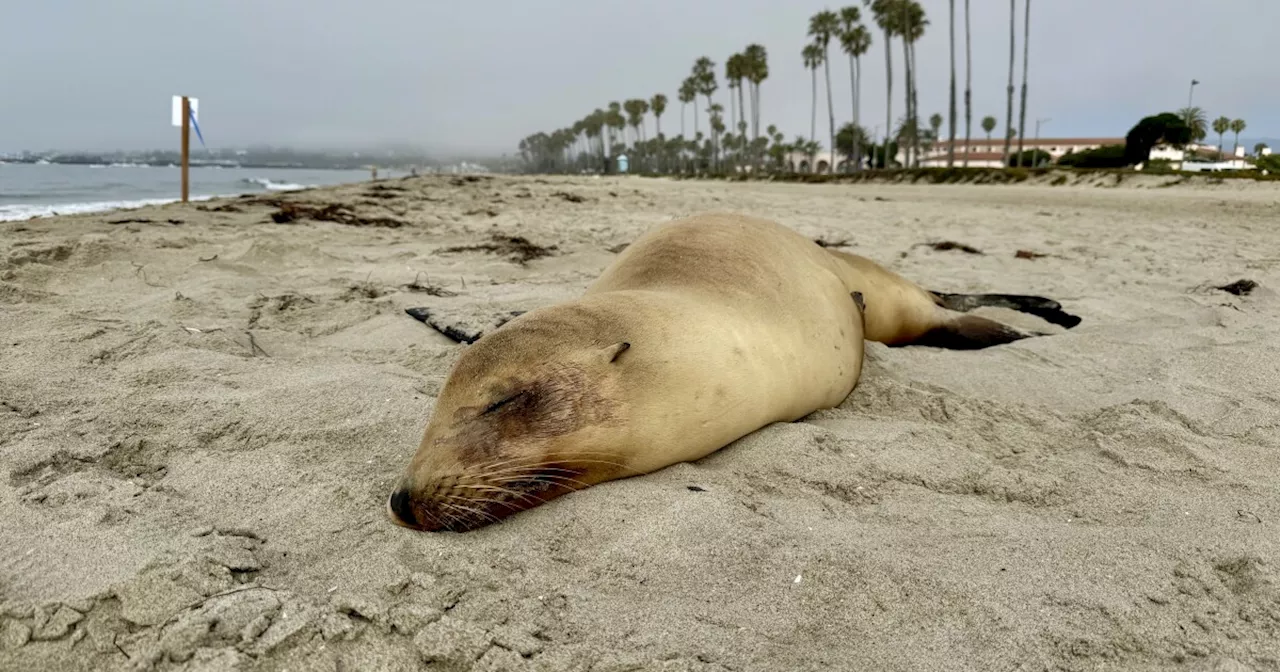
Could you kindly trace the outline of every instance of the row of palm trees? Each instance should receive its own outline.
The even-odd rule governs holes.
[[[1239,147],[1239,134],[1247,128],[1246,122],[1242,119],[1232,119],[1225,116],[1218,117],[1210,124],[1207,119],[1207,115],[1201,107],[1189,107],[1179,110],[1178,114],[1191,130],[1192,141],[1200,141],[1206,138],[1210,129],[1219,136],[1218,153],[1222,156],[1224,143],[1223,136],[1228,132],[1233,132],[1235,136],[1233,152]],[[1255,154],[1259,154],[1266,146],[1263,142],[1254,147]]]
[[[892,138],[906,143],[904,157],[909,165],[918,165],[922,140],[937,141],[940,124],[932,123],[932,139],[920,124],[915,47],[930,24],[923,8],[916,0],[863,0],[863,6],[869,10],[872,21],[881,32],[885,46],[886,88],[885,129],[893,128],[893,70],[892,43],[896,37],[903,45],[906,114],[894,133],[886,133],[884,140],[886,153]],[[826,83],[831,146],[835,146],[835,124],[829,68],[829,45],[835,38],[849,58],[853,107],[853,124],[860,124],[861,57],[870,50],[872,39],[857,6],[846,6],[837,13],[826,9],[810,18],[808,34],[813,41],[802,49],[802,61],[813,73],[813,110],[811,120],[811,137],[816,134],[817,67],[823,66]],[[1016,131],[1013,116],[1017,0],[1010,0],[1010,51],[1004,162],[1009,163],[1013,138],[1019,138],[1015,161],[1021,161],[1024,154],[1029,53],[1030,0],[1024,0],[1023,59],[1020,108]],[[950,75],[947,166],[954,166],[957,128],[956,47],[956,1],[949,0]],[[971,140],[972,122],[972,65],[970,0],[964,0],[965,62],[964,119],[966,148]],[[981,123],[989,138],[997,123],[995,117],[985,117]],[[861,157],[856,146],[853,155]],[[967,153],[962,162],[968,163]]]
[[[646,168],[667,170],[700,166],[722,169],[731,164],[760,166],[763,158],[777,156],[779,145],[799,145],[816,152],[818,67],[823,69],[827,97],[828,147],[837,148],[837,129],[830,68],[833,41],[849,58],[852,101],[852,147],[840,147],[852,160],[849,165],[858,170],[864,163],[863,144],[870,141],[861,124],[861,59],[872,48],[872,32],[863,22],[863,8],[882,36],[885,47],[886,83],[885,135],[879,165],[890,165],[892,143],[900,147],[907,165],[919,165],[922,143],[937,143],[940,124],[930,123],[931,129],[922,128],[919,119],[915,47],[931,24],[918,0],[862,0],[862,4],[818,12],[808,22],[809,41],[800,54],[805,66],[812,71],[813,91],[810,136],[806,142],[780,143],[775,132],[760,136],[760,84],[769,77],[767,50],[755,43],[726,59],[724,75],[729,93],[729,125],[724,124],[724,107],[713,98],[719,88],[715,62],[708,56],[698,58],[676,92],[681,106],[681,132],[675,143],[664,138],[660,124],[668,102],[665,95],[610,103],[564,129],[531,135],[520,142],[521,155],[533,170],[586,169],[627,148],[626,126],[633,128],[632,153]],[[1026,115],[1031,0],[1024,0],[1022,91],[1016,132],[1013,113],[1017,0],[1010,0],[1010,55],[1004,147],[1005,163],[1010,159],[1013,138],[1018,138],[1017,159],[1022,160]],[[947,164],[954,165],[957,128],[956,53],[956,1],[950,0],[951,74]],[[970,24],[970,0],[964,0],[965,60],[964,122],[966,147],[972,136],[972,82]],[[893,40],[902,43],[905,115],[893,125]],[[694,135],[692,141],[685,139],[685,108],[691,103],[694,108]],[[698,98],[705,98],[709,135],[701,133]],[[648,113],[653,113],[658,137],[645,139],[644,128]],[[989,139],[997,121],[990,116],[981,121]]]

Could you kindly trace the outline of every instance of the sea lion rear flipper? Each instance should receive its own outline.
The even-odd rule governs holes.
[[[892,343],[894,347],[911,345],[936,347],[955,350],[975,350],[1008,343],[1028,337],[1046,335],[1038,332],[1028,332],[979,316],[958,314],[941,324],[935,326],[911,341]]]
[[[965,312],[981,306],[1006,308],[1033,315],[1053,324],[1069,329],[1081,323],[1080,317],[1065,312],[1057,301],[1039,296],[1007,294],[960,294],[931,291],[942,307],[961,312]]]

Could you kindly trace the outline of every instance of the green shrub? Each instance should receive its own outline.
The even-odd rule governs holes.
[[[1007,167],[1024,167],[1028,168],[1044,166],[1053,163],[1053,158],[1049,153],[1043,150],[1037,149],[1025,150],[1020,154],[1016,153],[1011,155],[1007,163]]]
[[[1129,165],[1126,158],[1124,145],[1109,145],[1098,148],[1070,153],[1063,156],[1058,160],[1057,165],[1076,168],[1119,168]]]

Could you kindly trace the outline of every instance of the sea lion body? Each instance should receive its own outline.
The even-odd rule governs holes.
[[[675,462],[695,460],[752,431],[773,422],[797,420],[819,408],[835,407],[849,395],[861,374],[864,340],[860,305],[837,273],[830,254],[793,231],[770,221],[734,216],[702,215],[655,227],[628,246],[587,290],[583,299],[599,299],[606,305],[626,296],[642,314],[623,308],[629,322],[640,318],[621,339],[632,344],[626,356],[650,379],[639,382],[635,391],[653,399],[634,399],[637,408],[667,407],[655,417],[661,427],[646,428],[646,436],[664,438],[631,459],[629,466],[646,472]]]
[[[942,295],[928,291],[862,257],[827,250],[779,223],[741,215],[705,214],[656,226],[637,239],[575,300],[529,311],[479,339],[461,354],[442,389],[420,445],[387,507],[394,522],[422,530],[463,530],[477,527],[582,487],[698,459],[768,424],[794,420],[841,403],[858,384],[866,339],[897,345],[924,343],[958,348],[983,347],[1032,335],[992,321],[947,309]],[[1050,303],[1035,296],[982,295]]]

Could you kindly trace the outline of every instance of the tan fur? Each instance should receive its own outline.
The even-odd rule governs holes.
[[[939,307],[932,294],[912,282],[864,257],[828,248],[827,253],[835,258],[834,270],[851,291],[861,291],[866,299],[866,339],[893,345],[913,341],[930,328],[955,317],[955,313]]]
[[[956,315],[939,307],[931,293],[863,258],[823,249],[792,230],[764,219],[728,214],[708,214],[659,225],[635,240],[577,300],[532,310],[478,340],[463,352],[442,390],[421,443],[401,482],[400,507],[414,520],[396,522],[421,529],[470,529],[581,487],[696,460],[769,423],[794,420],[841,403],[856,385],[862,368],[864,338],[889,343],[910,341]],[[866,302],[865,315],[851,296],[856,290]]]

